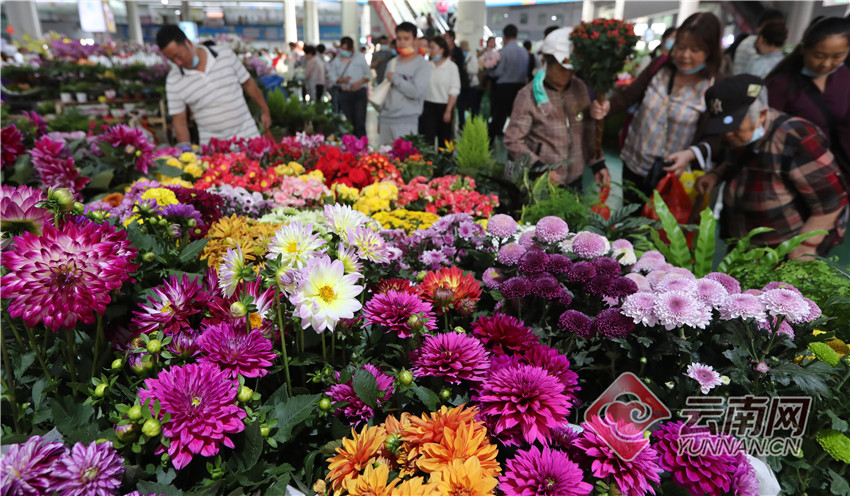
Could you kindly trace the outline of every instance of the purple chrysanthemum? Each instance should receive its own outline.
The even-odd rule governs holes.
[[[447,333],[427,336],[424,340],[421,347],[417,352],[411,371],[416,377],[439,377],[452,384],[471,383],[475,385],[484,381],[490,368],[490,364],[487,351],[480,340],[472,336],[451,332]]]
[[[498,355],[510,352],[523,352],[538,343],[538,337],[533,334],[530,328],[517,318],[501,314],[495,314],[490,316],[482,316],[473,324],[472,333],[477,337],[494,353]]]
[[[571,264],[567,272],[567,279],[572,282],[585,282],[596,276],[596,270],[590,262],[584,261],[579,261]]]
[[[581,389],[578,385],[578,375],[570,369],[570,362],[568,358],[553,348],[543,345],[537,344],[528,349],[525,354],[521,356],[520,360],[527,364],[541,367],[545,369],[551,374],[558,378],[565,388],[565,394],[572,396]]]
[[[73,446],[68,454],[59,460],[54,474],[56,485],[50,489],[57,492],[60,496],[112,496],[121,484],[122,476],[124,472],[123,459],[118,455],[111,442],[107,441],[102,443],[93,442],[88,445],[78,443]]]
[[[553,243],[563,240],[569,233],[569,229],[567,223],[561,218],[553,216],[547,216],[540,219],[535,226],[535,237],[544,243]]]
[[[722,384],[721,375],[717,372],[711,366],[695,362],[688,365],[687,373],[683,374],[699,383],[702,394],[707,394],[713,388]]]
[[[800,293],[790,289],[778,288],[765,291],[759,296],[769,314],[773,316],[784,316],[790,323],[798,323],[805,322],[810,313],[810,309],[809,305],[804,299]]]
[[[485,286],[489,289],[499,289],[502,282],[506,279],[502,270],[494,267],[490,267],[483,272],[482,277],[482,281]]]
[[[619,308],[608,308],[601,311],[596,317],[593,322],[593,332],[601,334],[611,338],[624,338],[635,329],[635,324],[633,320],[621,313]]]
[[[496,214],[487,221],[487,232],[493,236],[504,239],[509,237],[516,233],[517,227],[516,221],[510,216],[503,214]]]
[[[598,274],[585,283],[585,289],[589,294],[597,296],[603,296],[607,294],[613,281],[612,277],[606,274],[602,274],[596,273]]]
[[[572,241],[572,251],[580,257],[590,259],[607,254],[610,249],[610,244],[605,237],[595,233],[585,231],[577,234]]]
[[[641,324],[647,327],[653,327],[659,322],[654,313],[654,307],[656,299],[656,293],[649,291],[640,291],[626,297],[621,308],[621,313],[633,320],[635,324]]]
[[[163,209],[161,215],[165,217],[173,217],[189,219],[193,219],[198,227],[204,225],[201,214],[194,206],[187,204],[179,204],[166,205]]]
[[[514,458],[507,460],[505,473],[499,477],[501,490],[505,496],[535,496],[540,495],[581,496],[591,494],[593,486],[583,481],[583,473],[579,465],[572,461],[566,453],[544,446],[542,450],[533,445],[528,451],[522,450],[517,452]]]
[[[517,445],[524,441],[531,444],[537,441],[545,442],[551,429],[558,427],[564,423],[572,405],[570,398],[564,392],[564,386],[557,378],[541,367],[526,365],[518,365],[492,371],[486,382],[482,385],[480,393],[475,399],[480,406],[482,418],[492,422],[494,434],[507,446]]]
[[[740,284],[735,278],[724,273],[717,272],[713,272],[708,274],[703,278],[707,279],[714,280],[720,283],[726,289],[729,294],[736,294],[741,292]]]
[[[500,249],[497,255],[497,260],[504,265],[512,266],[517,264],[517,263],[526,251],[526,248],[516,243],[508,243]]]
[[[550,254],[547,263],[546,270],[554,274],[558,275],[562,274],[566,274],[573,262],[567,256],[560,254]]]
[[[530,249],[523,254],[519,259],[518,264],[519,271],[527,274],[537,274],[545,271],[548,260],[548,255],[543,250],[535,249]]]
[[[15,238],[14,249],[2,252],[2,264],[10,271],[0,279],[4,292],[3,297],[12,299],[9,308],[11,317],[22,317],[27,326],[32,327],[42,322],[50,329],[71,328],[79,321],[89,324],[95,323],[95,313],[102,314],[111,300],[110,292],[121,287],[138,266],[132,262],[136,255],[136,250],[127,239],[127,233],[107,224],[101,225],[91,222],[80,224],[65,222],[60,229],[45,223],[42,236],[27,232]]]
[[[610,257],[603,256],[601,257],[594,258],[591,262],[595,269],[597,274],[604,274],[612,278],[620,275],[621,271],[621,267],[618,261]]]
[[[772,317],[767,320],[757,322],[758,328],[769,333],[777,332],[777,333],[786,335],[793,339],[795,335],[793,328],[788,322],[789,321],[783,319],[779,324],[778,329],[776,324],[780,317]]]
[[[190,319],[194,315],[202,314],[207,303],[211,296],[205,287],[201,277],[193,278],[185,274],[181,277],[172,275],[160,285],[153,288],[153,296],[148,298],[148,305],[139,305],[140,311],[133,312],[132,326],[137,332],[146,333],[161,331],[168,335],[176,335],[182,332],[192,332],[194,326]]]
[[[529,295],[531,291],[531,285],[527,278],[523,277],[513,277],[501,283],[500,290],[504,298],[509,300],[511,299],[522,298]]]
[[[654,312],[659,321],[668,331],[682,326],[686,326],[704,329],[710,321],[711,315],[711,309],[697,299],[694,295],[679,291],[672,291],[657,295],[654,307]]]
[[[160,372],[156,378],[150,378],[145,381],[145,388],[139,391],[140,400],[160,400],[161,414],[170,413],[170,421],[163,423],[163,435],[170,440],[168,454],[178,470],[188,465],[194,455],[213,456],[219,452],[221,443],[233,449],[234,445],[227,435],[244,431],[242,419],[246,417],[246,412],[235,404],[239,383],[229,372],[209,363],[192,363],[182,366],[174,366]]]
[[[703,278],[696,281],[696,285],[695,290],[697,298],[704,303],[714,308],[718,308],[722,305],[729,295],[728,292],[722,284],[715,280],[706,278]]]
[[[752,294],[740,293],[735,293],[729,295],[722,304],[719,310],[721,320],[744,319],[752,318],[758,321],[765,321],[767,318],[764,305],[758,297]]]
[[[531,285],[532,294],[549,299],[556,299],[560,297],[563,288],[554,276],[548,273],[543,273],[529,278]]]
[[[199,337],[198,343],[204,355],[198,360],[202,363],[215,363],[224,370],[229,371],[234,378],[240,374],[245,377],[252,378],[265,376],[276,357],[272,342],[264,336],[262,331],[256,327],[248,332],[241,325],[238,329],[233,323],[223,322],[206,328]]]
[[[48,490],[54,488],[56,483],[54,474],[58,461],[66,453],[66,449],[61,443],[53,442],[47,442],[39,436],[33,436],[22,444],[13,444],[8,446],[8,451],[0,457],[0,492],[4,495],[38,496],[49,492]]]
[[[540,247],[535,243],[534,230],[530,230],[521,234],[518,240],[519,244],[527,249],[538,248]]]
[[[171,342],[167,345],[170,352],[183,357],[190,357],[195,355],[200,352],[200,347],[198,341],[200,334],[200,332],[190,329],[183,332],[173,335]]]
[[[369,323],[386,327],[388,332],[395,333],[401,338],[406,338],[419,331],[427,332],[436,328],[436,318],[431,303],[422,300],[418,295],[402,291],[391,290],[386,293],[376,295],[365,305],[364,318]]]
[[[447,260],[444,254],[439,250],[433,249],[435,250],[425,250],[420,256],[420,261],[427,266],[432,270],[439,269]]]
[[[632,423],[624,421],[615,422],[611,420],[593,416],[590,421],[583,424],[584,430],[576,443],[577,447],[583,451],[584,455],[592,459],[591,468],[593,476],[599,479],[613,479],[623,496],[642,496],[648,492],[655,494],[654,484],[660,483],[661,468],[657,462],[657,454],[644,438],[643,433],[637,430]]]
[[[573,309],[568,309],[560,315],[558,323],[560,328],[577,335],[585,338],[589,338],[593,336],[592,325],[592,320],[588,316],[581,312]]]
[[[353,379],[343,384],[335,384],[330,387],[327,392],[334,402],[347,402],[346,406],[336,409],[336,413],[342,413],[348,420],[351,426],[356,426],[368,422],[374,415],[374,410],[360,399],[353,390]],[[380,407],[391,399],[393,392],[393,377],[384,373],[372,364],[367,363],[362,368],[372,374],[376,379],[378,391],[377,405]],[[337,380],[341,377],[337,371]]]
[[[42,235],[44,223],[53,223],[53,216],[49,210],[38,207],[38,203],[44,199],[44,194],[42,190],[36,189],[23,185],[12,188],[3,184],[0,190],[0,228],[3,238],[0,242],[0,249],[6,250],[12,242],[12,238],[25,232],[29,232],[38,235]]]
[[[624,298],[638,291],[638,285],[631,278],[625,277],[617,277],[611,282],[607,295],[614,298]]]

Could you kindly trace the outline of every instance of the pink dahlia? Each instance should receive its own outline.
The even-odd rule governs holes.
[[[74,159],[65,148],[64,141],[52,141],[49,137],[45,136],[35,142],[34,148],[30,152],[34,169],[40,181],[41,188],[67,188],[77,196],[90,179],[83,177],[79,177],[80,172],[75,166]]]
[[[692,294],[680,291],[671,291],[658,295],[653,309],[659,321],[668,330],[684,326],[704,329],[710,321],[711,315],[711,309],[701,302]]]
[[[565,388],[565,394],[573,396],[581,389],[578,385],[578,375],[570,369],[570,362],[568,358],[553,348],[543,345],[537,344],[529,348],[524,355],[520,356],[520,360],[525,363],[530,365],[542,367],[552,375],[558,378]]]
[[[3,128],[0,138],[0,149],[2,149],[2,160],[0,163],[3,169],[9,168],[14,166],[18,157],[26,151],[23,141],[22,135],[15,125],[10,125]]]
[[[594,416],[590,421],[583,424],[584,430],[581,436],[576,442],[578,448],[582,449],[587,457],[592,459],[591,469],[594,477],[601,479],[612,479],[617,485],[624,496],[641,496],[648,492],[655,494],[654,484],[660,483],[661,469],[657,463],[658,455],[634,424],[622,420],[618,422]]]
[[[472,333],[477,337],[495,354],[505,354],[510,351],[521,352],[538,343],[538,337],[532,333],[531,328],[527,327],[523,322],[514,317],[501,314],[495,314],[491,316],[482,316],[473,324]]]
[[[549,436],[550,430],[563,425],[572,405],[571,399],[564,391],[564,386],[559,379],[541,367],[523,364],[492,370],[486,382],[482,385],[479,395],[475,398],[481,409],[481,417],[493,426],[493,433],[507,446],[518,445],[523,441],[530,443],[537,441],[545,442]]]
[[[569,233],[569,229],[567,223],[561,218],[553,216],[547,216],[540,219],[537,223],[535,229],[535,237],[544,243],[553,243],[563,240]]]
[[[172,275],[160,285],[153,288],[153,296],[148,297],[148,305],[140,305],[140,311],[133,312],[132,327],[137,331],[143,333],[149,333],[160,330],[168,335],[176,335],[182,332],[192,332],[195,327],[192,317],[197,315],[202,316],[208,301],[212,296],[206,289],[201,277],[193,278],[185,274],[181,277]]]
[[[140,128],[134,128],[124,125],[117,125],[109,128],[99,137],[116,148],[123,148],[126,153],[135,157],[134,161],[136,170],[144,174],[153,166],[153,160],[155,147],[147,138]]]
[[[0,229],[4,238],[0,247],[5,250],[11,243],[11,238],[26,232],[41,235],[44,224],[53,222],[53,216],[48,210],[38,207],[38,203],[44,199],[43,191],[23,185],[14,188],[4,185],[0,191]]]
[[[276,357],[272,342],[264,336],[262,330],[254,328],[247,333],[245,327],[230,323],[220,323],[206,328],[198,339],[198,343],[204,355],[198,360],[202,363],[213,363],[225,370],[229,371],[234,378],[240,374],[245,377],[251,378],[265,376]]]
[[[764,304],[766,309],[771,316],[783,316],[791,323],[799,323],[806,322],[811,312],[809,305],[798,291],[782,288],[765,290],[759,297]]]
[[[436,329],[436,318],[431,303],[422,300],[418,295],[402,291],[391,290],[384,294],[377,294],[365,305],[364,318],[369,323],[386,327],[389,332],[397,334],[401,338],[406,338],[419,331],[428,331]]]
[[[2,264],[10,271],[0,279],[4,292],[3,297],[12,299],[9,309],[11,316],[23,318],[26,325],[32,327],[41,322],[50,329],[71,328],[79,321],[89,324],[95,323],[95,313],[101,315],[111,300],[110,292],[121,287],[138,266],[130,261],[136,257],[136,250],[127,239],[125,231],[118,231],[115,227],[88,222],[81,224],[66,222],[60,229],[45,223],[42,237],[28,232],[15,239],[14,249],[2,252]]]
[[[426,336],[412,363],[412,373],[418,377],[439,377],[452,384],[459,384],[466,382],[477,384],[484,381],[490,368],[488,353],[479,339],[469,335],[450,332],[448,333]]]
[[[213,456],[219,452],[221,443],[233,449],[234,445],[227,435],[244,431],[243,419],[247,413],[236,405],[236,397],[240,384],[229,372],[209,363],[193,363],[182,366],[175,366],[160,372],[156,378],[150,378],[145,381],[145,388],[139,391],[140,400],[160,400],[161,414],[170,413],[170,420],[163,425],[163,434],[170,442],[168,453],[178,470],[188,465],[194,455]]]
[[[67,455],[60,459],[54,474],[56,485],[50,489],[63,496],[112,496],[120,486],[122,477],[124,472],[123,459],[118,455],[111,442],[107,441],[99,444],[95,441],[86,446],[81,443],[75,444]]]
[[[685,375],[699,383],[702,394],[707,394],[713,388],[722,384],[721,375],[717,372],[711,366],[694,362],[689,365]]]
[[[505,496],[531,496],[544,495],[575,496],[588,495],[594,490],[592,485],[583,481],[583,473],[579,465],[572,461],[566,453],[544,446],[542,452],[537,446],[533,446],[528,450],[521,450],[517,452],[514,458],[507,460],[505,473],[499,477],[501,483],[500,488]]]
[[[342,413],[348,420],[350,425],[355,426],[368,422],[375,414],[374,409],[363,402],[353,390],[353,378],[346,383],[332,385],[327,392],[334,402],[347,402],[347,405],[336,409],[335,413]],[[372,364],[367,363],[362,368],[370,373],[375,377],[378,388],[377,404],[379,408],[390,400],[393,394],[393,377],[384,373]],[[339,381],[340,375],[338,371],[336,376]]]
[[[53,442],[49,443],[39,436],[33,436],[22,444],[13,444],[8,446],[8,450],[0,459],[0,494],[7,495],[28,495],[37,496],[43,494],[47,494],[49,489],[55,487],[56,482],[54,474],[59,460],[67,451],[61,443]]]

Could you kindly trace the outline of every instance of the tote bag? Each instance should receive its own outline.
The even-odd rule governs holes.
[[[380,84],[373,89],[369,98],[369,102],[379,111],[381,110],[388,95],[392,85],[391,81],[386,77]],[[388,66],[387,73],[391,73],[395,71],[396,59],[394,57]]]

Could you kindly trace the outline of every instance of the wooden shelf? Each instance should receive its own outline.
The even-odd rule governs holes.
[[[159,116],[144,117],[151,126],[159,127],[164,137],[168,137],[168,123],[165,99],[157,97],[152,98],[138,100],[132,99],[120,99],[108,100],[105,102],[96,101],[77,102],[79,101],[67,102],[62,102],[60,99],[55,101],[56,110],[55,112],[57,116],[61,115],[65,107],[71,107],[104,105],[111,107],[127,104],[148,104],[157,102],[159,109]],[[107,120],[114,120],[111,116]]]

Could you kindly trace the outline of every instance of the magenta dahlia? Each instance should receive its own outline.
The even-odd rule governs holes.
[[[436,329],[436,317],[430,302],[423,301],[418,295],[403,291],[390,290],[384,294],[377,294],[365,305],[364,318],[370,324],[386,327],[389,332],[397,334],[401,338],[406,338],[419,331],[428,331]]]
[[[139,391],[139,397],[143,402],[148,399],[161,401],[161,414],[170,413],[170,421],[163,423],[163,435],[171,441],[167,452],[173,461],[175,468],[180,469],[188,465],[194,455],[213,456],[219,452],[221,443],[233,449],[234,445],[227,435],[244,431],[242,419],[246,417],[246,412],[235,404],[239,383],[229,372],[209,363],[192,363],[182,366],[175,366],[160,372],[156,378],[150,378],[145,381],[145,388]]]
[[[138,266],[132,262],[136,255],[136,250],[127,239],[125,232],[107,224],[101,225],[90,222],[79,224],[67,222],[60,229],[45,223],[42,237],[28,232],[16,238],[14,249],[2,252],[2,265],[10,271],[0,279],[4,290],[3,297],[12,299],[9,309],[11,317],[22,317],[26,325],[32,327],[41,322],[50,329],[71,328],[79,321],[90,324],[95,322],[95,313],[101,315],[111,300],[110,292],[121,287]]]
[[[521,352],[538,343],[538,337],[532,333],[531,329],[517,318],[503,314],[495,314],[490,316],[482,316],[473,324],[472,333],[477,337],[495,354],[504,354],[510,352]]]
[[[135,169],[142,173],[146,174],[153,165],[153,160],[155,147],[146,137],[140,128],[132,128],[125,125],[117,125],[109,128],[99,137],[116,148],[123,148],[126,154],[135,156]]]
[[[55,487],[56,482],[54,474],[58,462],[67,451],[61,443],[53,442],[47,442],[39,436],[33,436],[22,444],[12,444],[8,446],[8,451],[0,457],[0,494],[7,495],[28,495],[37,496],[43,494],[47,494],[49,489]]]
[[[583,473],[578,464],[571,460],[566,453],[544,446],[541,451],[537,446],[533,446],[528,450],[519,450],[513,458],[506,461],[506,469],[504,474],[499,477],[501,483],[500,488],[505,496],[535,496],[539,495],[580,496],[590,494],[593,489],[592,485],[583,481]]]
[[[439,377],[452,384],[460,384],[466,382],[477,384],[484,381],[490,368],[490,364],[487,352],[480,340],[472,336],[451,332],[447,333],[426,336],[421,347],[418,351],[411,370],[416,377]]]
[[[90,179],[83,177],[79,177],[80,172],[75,166],[74,159],[66,149],[63,141],[52,141],[49,137],[45,136],[36,141],[30,152],[34,170],[40,180],[41,188],[67,188],[77,196]]]
[[[332,385],[327,392],[334,402],[347,402],[347,405],[336,409],[336,413],[342,413],[348,420],[351,426],[356,426],[368,422],[374,415],[374,410],[360,399],[353,390],[353,379],[345,383]],[[374,365],[366,363],[362,368],[369,372],[375,377],[379,392],[376,404],[380,407],[391,399],[393,394],[393,377],[384,373]],[[340,373],[336,372],[337,381],[340,377]]]
[[[2,150],[2,158],[0,165],[4,169],[9,168],[14,166],[18,157],[26,151],[26,149],[23,143],[23,138],[21,133],[14,124],[2,128],[0,139],[0,150]]]
[[[122,477],[124,472],[123,459],[118,455],[111,442],[107,441],[99,444],[95,441],[86,446],[81,443],[75,444],[67,455],[60,459],[56,467],[54,474],[56,486],[50,488],[61,496],[112,496],[120,486]]]
[[[492,370],[488,378],[481,387],[480,393],[475,399],[480,406],[482,418],[492,425],[494,434],[507,446],[518,445],[523,441],[530,443],[537,441],[545,442],[551,430],[564,424],[572,404],[571,399],[564,391],[564,386],[559,379],[541,367],[521,364],[514,366]]]
[[[41,235],[44,223],[53,223],[53,215],[47,210],[39,207],[38,203],[44,199],[44,194],[42,190],[32,188],[24,185],[13,187],[3,185],[0,189],[0,230],[4,239],[0,243],[0,248],[5,249],[11,244],[11,238],[26,232]]]
[[[160,285],[153,288],[153,296],[148,298],[148,305],[140,304],[140,311],[133,312],[132,325],[137,332],[146,333],[161,331],[168,335],[176,335],[182,332],[190,332],[194,327],[190,317],[203,313],[209,299],[212,295],[207,291],[201,277],[193,278],[185,274],[181,277],[172,275]]]
[[[618,422],[594,416],[590,421],[581,425],[585,430],[576,442],[577,446],[584,451],[585,455],[593,460],[591,467],[592,472],[595,477],[614,481],[624,496],[641,496],[648,492],[655,494],[654,484],[659,484],[661,469],[657,462],[658,455],[641,433],[633,424],[622,420]]]
[[[555,349],[544,345],[536,344],[527,350],[525,354],[520,357],[521,361],[530,365],[542,367],[552,375],[558,378],[565,388],[565,394],[573,396],[581,389],[578,385],[578,374],[570,369],[570,362],[566,355],[562,354]]]
[[[207,327],[199,337],[198,342],[203,354],[199,361],[203,363],[213,363],[230,372],[232,377],[239,375],[250,378],[265,376],[276,357],[272,342],[264,336],[262,330],[255,328],[246,333],[245,326],[224,322]]]

